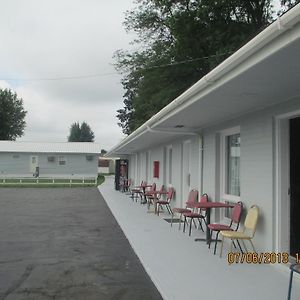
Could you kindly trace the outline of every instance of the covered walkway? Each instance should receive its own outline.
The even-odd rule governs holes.
[[[129,196],[114,190],[112,177],[107,177],[105,182],[99,187],[100,191],[112,212],[149,275],[165,300],[194,299],[208,299],[217,300],[232,299],[281,300],[287,298],[287,293],[289,276],[288,267],[279,265],[253,264],[240,263],[228,265],[226,253],[221,260],[218,255],[213,256],[213,250],[208,248],[204,242],[195,242],[193,238],[201,235],[200,231],[194,230],[194,236],[190,237],[178,230],[177,223],[172,227],[164,220],[167,216],[163,214],[159,216],[147,213],[147,207],[133,201]],[[300,278],[294,278],[293,292],[292,299],[300,299]]]

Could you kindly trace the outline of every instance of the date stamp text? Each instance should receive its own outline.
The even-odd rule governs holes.
[[[259,253],[253,252],[244,253],[236,252],[229,252],[227,256],[227,261],[229,265],[238,263],[245,264],[287,264],[289,261],[289,254],[286,252],[263,252]],[[296,259],[297,261],[297,256]]]

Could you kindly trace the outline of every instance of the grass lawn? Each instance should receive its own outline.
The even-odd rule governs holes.
[[[0,179],[0,187],[36,187],[40,188],[47,187],[47,188],[52,187],[56,188],[59,187],[91,187],[93,186],[102,184],[105,180],[105,179],[104,175],[98,175],[97,181],[96,185],[94,179],[87,179],[83,181],[82,179],[72,179],[70,182],[70,179],[63,179],[59,178],[55,179],[31,178],[24,178],[20,179],[14,178],[10,178]]]

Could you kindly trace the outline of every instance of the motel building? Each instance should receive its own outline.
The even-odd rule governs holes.
[[[135,185],[139,185],[143,179],[149,184],[155,182],[159,188],[163,183],[166,187],[172,186],[175,191],[175,196],[171,203],[171,207],[184,207],[190,189],[197,189],[200,194],[207,193],[210,201],[216,201],[234,203],[242,201],[244,209],[242,224],[249,208],[253,205],[259,206],[259,218],[254,242],[257,252],[286,252],[295,257],[300,253],[300,94],[300,5],[297,5],[250,41],[141,126],[109,151],[108,155],[128,159],[129,175]],[[217,222],[224,219],[226,211],[221,209],[213,209],[210,221]]]

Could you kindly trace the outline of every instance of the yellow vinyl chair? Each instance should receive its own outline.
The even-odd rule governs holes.
[[[243,231],[219,231],[222,236],[222,240],[220,256],[222,258],[223,244],[225,238],[231,239],[231,243],[230,250],[232,253],[232,245],[234,240],[238,240],[237,241],[241,240],[247,252],[247,249],[245,245],[244,240],[248,240],[250,242],[254,252],[256,252],[252,240],[255,234],[257,222],[258,220],[259,210],[258,206],[254,205],[249,209],[249,210],[246,216],[245,222],[244,223],[244,227]]]

